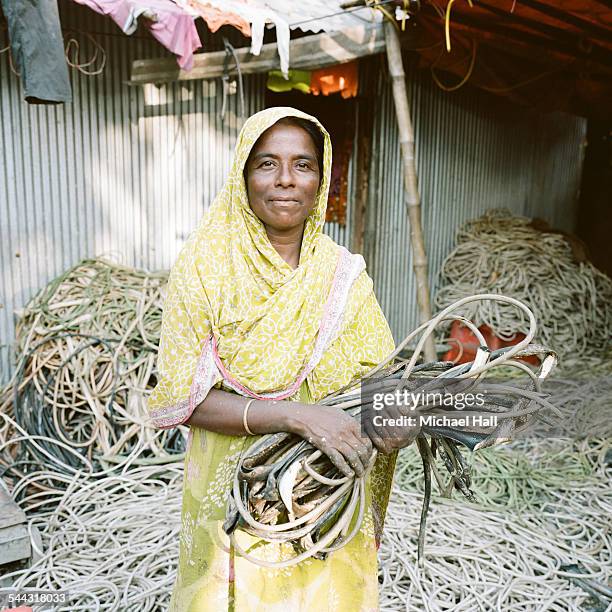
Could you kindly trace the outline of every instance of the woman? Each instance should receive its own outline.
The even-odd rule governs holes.
[[[354,611],[378,609],[377,552],[397,454],[390,439],[361,437],[359,422],[339,409],[315,404],[319,400],[361,376],[395,348],[389,327],[377,302],[361,256],[351,254],[322,233],[331,171],[331,146],[328,133],[316,119],[297,110],[283,107],[264,110],[248,119],[239,135],[233,165],[224,187],[184,247],[171,273],[164,311],[158,365],[160,379],[149,401],[153,422],[163,429],[185,423],[190,426],[187,451],[178,573],[170,608],[179,612],[233,610],[249,612],[261,609],[284,611]],[[367,509],[361,530],[351,542],[324,560],[311,559],[281,570],[263,568],[235,554],[220,526],[225,518],[225,501],[239,457],[262,434],[282,431],[297,433],[325,453],[344,474],[362,476],[375,446],[381,451],[367,480]],[[243,550],[255,545],[254,556],[279,561],[295,554],[290,544],[265,543],[239,530],[236,537]]]

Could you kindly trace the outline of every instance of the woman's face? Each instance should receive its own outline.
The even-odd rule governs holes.
[[[255,144],[249,156],[246,166],[247,177],[246,186],[250,207],[266,228],[282,233],[288,232],[302,226],[315,205],[315,201],[320,181],[320,176],[316,149],[311,137],[305,130],[295,125],[277,123],[265,131]]]

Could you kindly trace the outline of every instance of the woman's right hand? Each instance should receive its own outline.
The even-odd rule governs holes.
[[[289,421],[290,431],[302,437],[326,455],[331,461],[344,475],[362,477],[370,461],[373,451],[373,444],[368,436],[362,437],[360,421],[336,407],[313,404],[304,404],[300,403],[291,408],[291,415]]]

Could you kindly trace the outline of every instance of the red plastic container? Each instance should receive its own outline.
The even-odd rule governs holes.
[[[449,342],[452,346],[444,355],[443,360],[452,361],[458,364],[467,363],[473,361],[480,343],[472,331],[459,321],[454,321],[451,327]],[[526,336],[521,333],[516,333],[511,340],[504,340],[495,335],[489,326],[483,325],[478,328],[485,339],[490,350],[494,350],[515,345],[524,340]],[[522,357],[518,360],[537,366],[541,363],[537,356]]]

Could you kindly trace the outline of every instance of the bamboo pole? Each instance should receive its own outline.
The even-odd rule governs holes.
[[[392,82],[394,102],[399,130],[404,173],[405,200],[410,226],[410,239],[413,261],[413,267],[417,285],[416,292],[420,323],[424,323],[432,317],[428,276],[428,265],[422,230],[420,197],[418,189],[414,150],[414,132],[411,120],[399,37],[393,23],[385,19],[384,27],[387,58]],[[430,335],[424,347],[425,361],[436,361],[436,352],[433,339]]]

